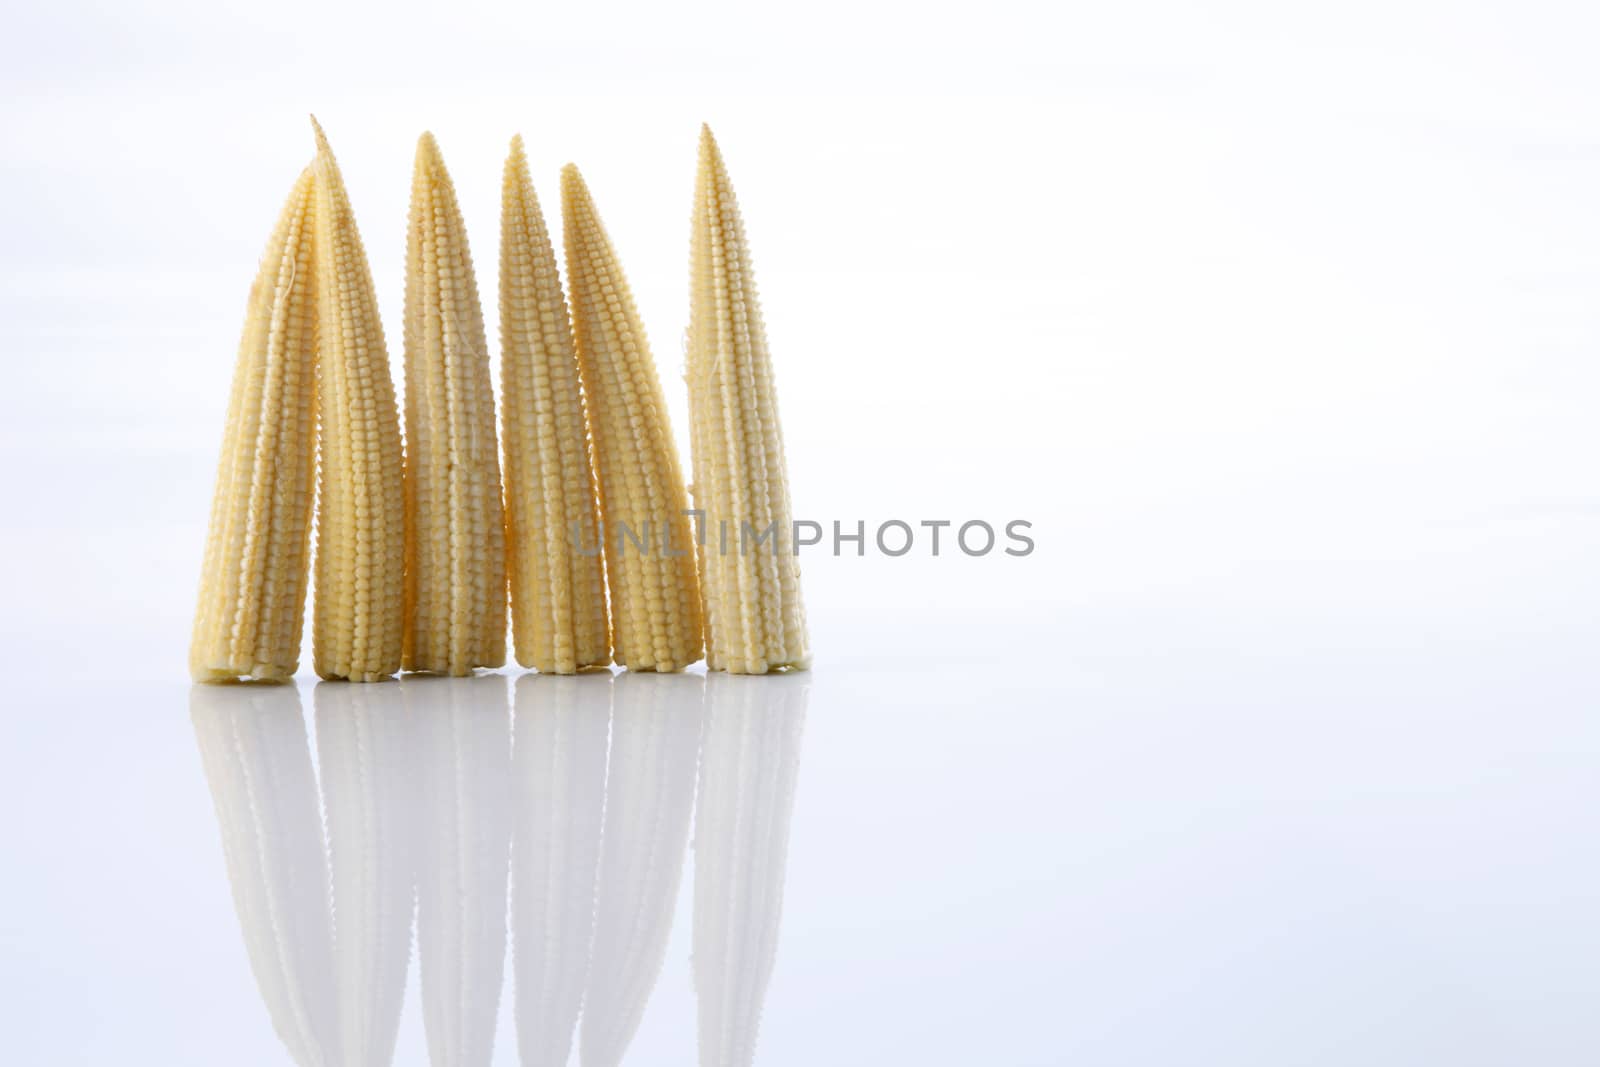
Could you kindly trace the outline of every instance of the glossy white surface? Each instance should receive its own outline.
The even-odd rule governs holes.
[[[8,811],[5,950],[0,965],[14,1063],[112,1063],[133,1047],[140,1063],[561,1063],[568,1042],[585,1063],[750,1062],[766,1064],[887,1063],[1584,1064],[1595,1051],[1600,866],[1594,860],[1600,745],[1593,681],[1475,655],[1308,653],[1266,640],[1250,655],[1151,654],[1047,670],[961,657],[925,670],[847,666],[775,679],[621,676],[420,679],[379,686],[195,689],[179,683],[42,683],[9,728],[0,795]],[[408,943],[411,871],[421,905]]]
[[[0,42],[0,649],[0,1064],[24,1067],[281,1067],[535,1063],[728,1061],[776,1065],[1175,1067],[1591,1067],[1600,1061],[1600,480],[1600,315],[1600,72],[1595,5],[1568,0],[1274,4],[1236,0],[1047,5],[1034,0],[607,3],[61,0],[9,7]],[[457,184],[490,307],[503,152],[522,131],[548,209],[561,163],[580,163],[624,258],[687,455],[680,353],[695,139],[702,120],[716,128],[745,211],[779,383],[796,514],[822,522],[1030,519],[1039,550],[1028,559],[816,554],[803,561],[818,668],[800,679],[509,679],[193,693],[183,673],[204,526],[244,298],[272,218],[311,149],[307,110],[327,125],[351,188],[398,368],[406,203],[415,136],[435,131]]]

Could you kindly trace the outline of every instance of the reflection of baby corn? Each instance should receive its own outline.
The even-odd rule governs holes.
[[[385,1067],[392,1062],[409,964],[415,865],[412,842],[416,821],[414,777],[417,716],[407,715],[397,686],[352,686],[337,682],[321,682],[314,691],[317,750],[331,866],[335,966],[340,1012],[340,1063],[357,1067]]]
[[[298,695],[293,687],[267,689],[196,686],[191,691],[191,715],[220,830],[225,861],[248,958],[274,1028],[298,1067],[317,1067],[334,1062],[336,1013],[326,859],[310,753]]]
[[[408,714],[417,719],[421,794],[417,932],[422,1007],[431,1061],[436,1064],[479,1065],[491,1062],[506,943],[506,897],[510,835],[509,802],[509,724],[504,676],[488,675],[463,679],[407,677],[398,685]]]
[[[518,1043],[522,1067],[567,1064],[589,969],[596,877],[602,830],[612,678],[608,672],[572,677],[521,677],[516,683],[513,801],[515,808],[512,887],[512,925]]]
[[[513,765],[503,677],[407,678],[393,686],[318,685],[315,724],[327,833],[326,848],[305,724],[295,690],[196,686],[191,701],[195,731],[217,811],[227,868],[250,962],[273,1024],[298,1067],[386,1067],[391,1063],[405,986],[414,885],[422,1009],[432,1063],[485,1065],[492,1057],[506,946],[506,885],[511,872],[518,1045],[523,1065],[567,1063],[581,1009],[581,1060],[587,1065],[620,1063],[628,1051],[663,964],[693,818],[696,842],[693,953],[701,1064],[750,1063],[778,940],[789,828],[806,702],[806,676],[747,678],[598,673],[571,677],[526,677],[518,681]]]
[[[623,674],[615,680],[612,737],[590,982],[582,1022],[581,1054],[585,1065],[619,1064],[634,1035],[661,968],[681,877],[691,815],[702,713],[701,702],[704,680],[697,676]]]
[[[809,685],[805,676],[753,678],[713,675],[708,680],[699,790],[696,801],[693,954],[701,1065],[743,1065],[754,1061],[762,1006],[775,959],[781,916],[790,823]]]

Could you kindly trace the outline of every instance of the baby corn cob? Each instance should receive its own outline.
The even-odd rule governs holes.
[[[318,151],[316,165],[316,221],[321,455],[313,658],[319,676],[373,682],[395,673],[401,661],[404,516],[402,485],[402,449],[395,395],[370,271],[337,162],[322,131],[313,118]]]
[[[617,256],[577,168],[569,164],[562,173],[564,233],[576,345],[595,449],[616,660],[634,670],[676,671],[701,658],[701,605],[690,534],[684,484],[662,392],[643,329]],[[630,535],[646,546],[629,542]]]
[[[316,420],[315,391],[313,227],[313,171],[308,167],[296,182],[271,237],[249,297],[246,322],[238,354],[219,467],[190,654],[191,673],[197,681],[288,679],[298,666],[308,571]]]
[[[700,548],[709,669],[759,675],[775,668],[799,668],[809,665],[809,650],[793,535],[784,446],[764,328],[739,208],[717,144],[708,127],[702,127],[691,241],[691,312],[687,352],[695,499],[709,530]],[[745,543],[768,530],[774,533],[767,543]]]
[[[513,139],[504,171],[501,236],[500,291],[503,427],[505,462],[506,530],[514,644],[518,663],[548,673],[572,674],[579,668],[610,663],[610,638],[601,558],[584,552],[599,545],[594,477],[569,316],[551,243],[529,173],[520,135]]]
[[[408,231],[405,345],[407,461],[405,472],[405,636],[403,669],[465,676],[476,667],[500,667],[505,659],[506,603],[504,522],[490,370],[481,309],[466,232],[452,183],[432,134],[424,133],[417,144]]]

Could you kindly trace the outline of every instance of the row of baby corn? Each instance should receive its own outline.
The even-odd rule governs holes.
[[[501,409],[498,429],[484,321],[466,231],[449,174],[431,133],[419,139],[411,189],[404,315],[404,438],[372,278],[341,173],[322,129],[313,121],[317,153],[288,196],[251,291],[228,412],[191,649],[191,672],[198,681],[287,680],[298,667],[316,509],[313,667],[322,678],[373,682],[403,670],[460,675],[505,664],[508,593],[516,662],[552,674],[615,663],[637,670],[676,671],[706,656],[710,669],[749,674],[808,665],[809,656],[772,370],[737,202],[711,131],[702,130],[692,226],[688,368],[695,503],[710,526],[777,530],[777,544],[747,552],[694,533],[665,398],[625,275],[583,179],[571,164],[562,171],[561,198],[570,310],[520,138],[513,139],[503,181],[500,258]],[[698,545],[696,553],[640,549],[619,531],[657,531],[664,545]]]

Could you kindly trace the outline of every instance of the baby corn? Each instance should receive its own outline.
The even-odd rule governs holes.
[[[677,671],[698,659],[702,653],[701,608],[683,480],[662,392],[643,329],[618,259],[577,168],[568,164],[562,175],[564,233],[576,346],[596,456],[616,660],[634,670]]]
[[[769,353],[739,208],[717,144],[708,127],[702,127],[691,241],[691,310],[687,353],[695,500],[711,532],[703,538],[700,551],[709,668],[747,675],[809,665],[809,650],[793,535],[785,456]],[[748,542],[770,530],[773,534],[766,542]]]
[[[572,674],[579,668],[610,663],[610,637],[598,536],[594,476],[571,328],[555,257],[519,137],[514,138],[504,170],[500,260],[500,318],[507,555],[516,661],[546,673]]]
[[[405,467],[405,634],[403,669],[465,676],[475,667],[500,667],[505,659],[506,603],[504,523],[491,377],[481,309],[466,232],[453,186],[433,136],[424,132],[417,145],[408,225],[405,347],[407,461]]]
[[[226,421],[190,655],[191,674],[197,681],[276,680],[292,677],[298,664],[308,571],[316,419],[313,296],[313,173],[309,166],[296,182],[271,237],[250,294]]]
[[[321,457],[314,621],[314,663],[319,676],[372,682],[393,674],[401,664],[404,513],[402,486],[402,447],[395,396],[371,275],[337,162],[316,120],[316,219]]]

